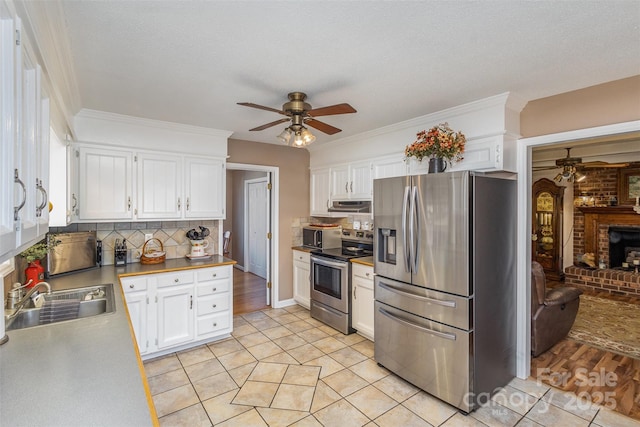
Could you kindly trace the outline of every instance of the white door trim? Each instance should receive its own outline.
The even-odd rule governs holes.
[[[249,226],[250,216],[247,208],[249,205],[249,195],[248,188],[250,184],[263,183],[266,187],[269,181],[269,176],[265,176],[259,178],[244,180],[244,213],[243,211],[244,219],[244,263],[246,271],[251,271],[250,265],[249,250],[246,249],[249,247]],[[265,273],[266,278],[268,278],[268,268],[267,266]],[[268,255],[268,248],[265,253],[265,259]],[[267,231],[270,225],[267,222]],[[265,261],[268,266],[268,258]],[[267,200],[267,206],[269,203]],[[268,194],[267,199],[268,201]]]
[[[278,298],[279,280],[279,270],[277,267],[279,264],[279,256],[278,252],[279,242],[279,167],[268,166],[236,163],[226,163],[227,170],[237,170],[260,171],[271,173],[271,182],[272,186],[271,195],[271,209],[270,214],[272,238],[270,241],[269,252],[269,270],[272,285],[270,294],[271,306],[276,309],[284,306]]]
[[[517,144],[518,195],[517,199],[518,209],[517,232],[517,335],[517,376],[523,379],[529,377],[531,360],[530,351],[531,338],[530,327],[530,289],[531,261],[530,226],[531,222],[532,148],[569,142],[636,132],[640,132],[640,120],[571,131],[520,139]]]

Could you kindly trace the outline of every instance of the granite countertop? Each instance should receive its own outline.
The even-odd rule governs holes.
[[[134,426],[157,425],[157,419],[148,390],[143,366],[137,350],[117,277],[234,264],[233,260],[215,255],[208,261],[191,261],[184,259],[173,259],[154,265],[130,264],[122,267],[108,266],[49,279],[53,290],[83,287],[108,283],[114,283],[115,312],[94,317],[6,332],[10,340],[0,347],[0,425],[5,426],[63,426]]]
[[[368,257],[355,258],[351,259],[351,262],[354,263],[360,264],[372,267],[374,267],[374,261],[373,256],[366,256]]]

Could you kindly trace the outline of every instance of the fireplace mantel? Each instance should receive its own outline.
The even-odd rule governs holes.
[[[640,226],[640,215],[634,211],[633,206],[617,206],[613,207],[579,207],[578,209],[584,213],[584,245],[585,253],[593,253],[597,255],[598,249],[598,234],[599,226],[611,224],[620,225],[636,225]]]

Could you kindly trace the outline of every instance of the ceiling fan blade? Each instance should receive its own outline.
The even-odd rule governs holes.
[[[341,129],[332,126],[320,121],[311,118],[305,119],[305,124],[306,124],[326,134],[331,135],[341,132]]]
[[[288,118],[284,118],[277,120],[252,129],[249,130],[251,131],[260,131],[282,123],[287,122],[291,119]]]
[[[283,111],[273,108],[256,104],[247,102],[240,102],[242,103],[237,103],[238,105],[259,109],[274,112],[279,114],[286,115]]]
[[[610,163],[602,161],[594,161],[590,162],[586,162],[579,165],[579,167],[584,168],[621,168],[629,166],[629,163]]]
[[[353,107],[346,103],[341,103],[343,104],[338,104],[330,106],[314,109],[307,111],[307,115],[314,117],[320,116],[335,115],[351,113],[357,112]]]

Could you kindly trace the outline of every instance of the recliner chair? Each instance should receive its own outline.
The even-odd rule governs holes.
[[[574,323],[579,307],[579,296],[583,293],[578,288],[564,287],[546,290],[546,280],[543,268],[538,262],[533,261],[531,271],[531,344],[531,354],[535,357],[546,351],[566,336]]]

